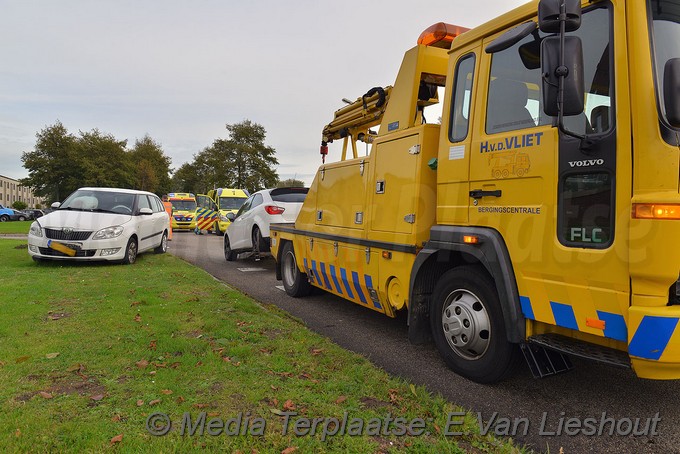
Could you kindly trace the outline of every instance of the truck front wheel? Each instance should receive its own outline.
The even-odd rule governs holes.
[[[298,297],[307,296],[311,291],[311,286],[309,283],[305,274],[301,273],[297,266],[293,244],[290,242],[286,242],[281,253],[281,272],[284,289],[289,296]]]
[[[510,374],[518,362],[519,354],[518,346],[508,342],[500,303],[493,280],[480,268],[469,266],[452,269],[445,273],[439,280],[434,290],[430,307],[430,319],[433,338],[438,350],[449,367],[458,374],[479,383],[493,383],[501,380]]]

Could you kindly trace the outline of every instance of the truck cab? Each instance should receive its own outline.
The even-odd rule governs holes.
[[[174,193],[169,193],[167,199],[172,205],[172,214],[171,223],[173,231],[176,230],[193,230],[196,226],[196,217],[195,212],[197,207],[196,198],[193,193],[186,193],[172,192]]]
[[[223,235],[228,227],[231,223],[227,217],[228,213],[236,214],[250,194],[245,189],[220,188],[209,190],[207,194],[199,194],[197,197],[197,203],[199,207],[211,209],[218,212],[218,220],[212,224],[212,231],[219,235]]]

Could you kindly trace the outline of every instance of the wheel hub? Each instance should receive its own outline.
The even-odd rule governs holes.
[[[466,359],[477,359],[485,353],[489,345],[491,329],[488,313],[478,297],[466,290],[461,289],[453,291],[447,298],[442,308],[442,328],[446,339],[451,349],[460,356]]]

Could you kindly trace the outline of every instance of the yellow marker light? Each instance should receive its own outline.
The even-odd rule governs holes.
[[[392,253],[389,251],[382,251],[382,257],[385,259],[391,259],[392,257]]]
[[[468,28],[458,26],[439,22],[429,27],[423,31],[418,39],[417,43],[427,46],[431,46],[443,48],[450,48],[451,43],[455,37],[469,30]]]
[[[680,220],[680,204],[633,204],[633,218],[638,219],[659,219]]]
[[[463,236],[463,242],[467,244],[478,244],[479,242],[479,237],[470,235],[467,235]]]

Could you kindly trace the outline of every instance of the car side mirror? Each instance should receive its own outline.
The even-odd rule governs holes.
[[[583,53],[581,39],[575,36],[564,36],[564,64],[560,65],[561,41],[559,36],[545,37],[541,44],[541,70],[543,74],[542,89],[544,112],[548,115],[554,117],[558,116],[559,86],[560,78],[563,78],[563,97],[562,116],[572,116],[582,114],[584,107],[584,88]]]
[[[663,88],[664,106],[667,120],[672,127],[676,128],[680,127],[680,58],[672,58],[667,61],[664,68],[663,83]]]
[[[143,215],[149,215],[153,214],[153,211],[149,208],[144,207],[144,208],[139,209],[139,210],[138,214]]]
[[[51,208],[56,209],[58,209],[61,205],[61,203],[59,202],[54,202],[51,204]]]

